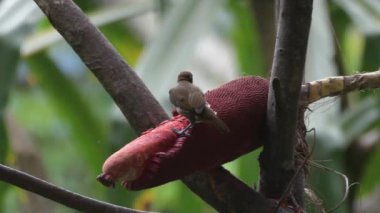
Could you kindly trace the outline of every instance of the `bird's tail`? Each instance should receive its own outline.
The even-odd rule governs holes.
[[[230,132],[230,131],[229,127],[225,124],[226,123],[219,118],[217,116],[216,119],[214,119],[211,123],[220,133],[224,134]]]
[[[211,125],[215,127],[220,133],[224,134],[230,132],[230,130],[228,126],[226,125],[224,121],[223,121],[219,118],[218,117],[215,111],[208,107],[205,107],[200,117],[199,118],[200,121]]]

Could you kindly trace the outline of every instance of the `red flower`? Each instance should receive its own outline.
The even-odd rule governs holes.
[[[178,137],[171,128],[182,129],[189,123],[184,116],[178,115],[167,121],[162,122],[158,127],[145,132],[139,137],[126,145],[107,159],[103,166],[103,173],[96,178],[106,186],[111,186],[117,181],[122,181],[125,187],[132,190],[137,190],[157,186],[173,180],[179,179],[198,171],[209,169],[233,160],[261,146],[265,128],[265,121],[268,86],[267,80],[257,77],[244,77],[225,84],[218,88],[206,93],[206,98],[211,107],[223,121],[227,124],[231,131],[226,134],[221,134],[212,126],[203,123],[195,124],[194,128],[188,131],[191,137]]]

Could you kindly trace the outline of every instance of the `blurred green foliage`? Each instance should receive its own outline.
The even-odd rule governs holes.
[[[15,76],[17,63],[19,59],[19,51],[17,46],[8,43],[0,38],[0,163],[5,163],[6,157],[9,150],[9,145],[8,138],[6,133],[5,116],[5,109],[7,105],[10,90]],[[0,183],[0,206],[2,206],[4,200],[5,194],[7,187],[7,185],[3,183]]]
[[[134,208],[166,212],[216,212],[178,181],[140,192],[131,192],[119,187],[113,190],[102,187],[95,179],[105,158],[136,136],[103,88],[78,59],[75,54],[52,29],[46,18],[31,22],[26,19],[14,26],[15,30],[0,34],[0,162],[13,165],[17,157],[9,148],[12,142],[8,141],[3,117],[6,112],[17,121],[30,135],[41,156],[50,181],[70,190],[113,203]],[[266,76],[261,41],[249,1],[199,1],[156,1],[152,0],[132,3],[115,3],[119,13],[99,1],[76,0],[79,5],[90,17],[127,61],[133,66],[138,66],[139,73],[150,88],[156,91],[163,91],[158,98],[164,106],[171,76],[181,68],[188,67],[199,40],[212,32],[228,44],[236,62],[235,77],[248,74]],[[329,14],[331,20],[319,23],[328,29],[331,38],[336,41],[348,75],[360,70],[371,71],[379,68],[380,50],[379,1],[334,0],[329,2],[327,6],[319,9]],[[380,131],[380,93],[375,90],[349,94],[349,107],[336,113],[331,118],[322,118],[317,121],[322,126],[328,123],[335,128],[317,128],[314,160],[333,160],[325,165],[350,175],[350,166],[346,165],[346,158],[356,158],[348,154],[348,149],[354,142],[361,141],[366,134]],[[313,167],[308,185],[321,197],[328,208],[339,202],[343,195],[343,183],[341,178]],[[360,188],[355,193],[352,202],[359,202],[380,186],[380,171],[377,166],[380,161],[380,142],[378,137],[368,160],[359,165],[361,169]],[[229,170],[251,186],[257,185],[259,176],[258,156],[260,149],[227,164]],[[25,205],[25,192],[0,182],[0,212],[16,212],[20,204]],[[152,24],[155,30],[145,31],[138,25],[146,25],[149,29],[149,17],[129,24],[144,15],[147,10],[157,13]],[[334,61],[322,55],[323,60],[319,57],[311,57],[307,63],[321,65],[327,60],[335,66]],[[0,14],[0,26],[13,25],[16,21]],[[58,204],[53,212],[75,212]],[[329,42],[323,36],[309,41],[317,44]],[[222,64],[217,55],[207,63]],[[11,41],[20,34],[19,28],[23,30],[21,42]],[[344,212],[351,204],[345,202],[338,212]],[[212,85],[219,81],[217,77],[206,79]],[[334,45],[329,45],[329,51],[336,51]],[[318,68],[306,72],[321,72]],[[164,14],[157,14],[159,7]],[[228,75],[219,71],[219,76]],[[23,57],[19,57],[20,50]]]
[[[233,18],[233,22],[231,32],[232,41],[235,49],[240,70],[243,75],[249,75],[266,76],[267,72],[264,67],[264,60],[263,53],[260,47],[260,42],[258,30],[255,22],[252,17],[252,11],[250,8],[249,1],[230,1],[229,8],[232,14]]]

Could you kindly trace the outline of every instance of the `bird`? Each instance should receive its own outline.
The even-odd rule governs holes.
[[[189,120],[190,124],[182,130],[172,129],[180,136],[185,135],[189,136],[186,132],[187,130],[192,128],[195,123],[205,123],[209,124],[213,126],[221,133],[228,133],[230,130],[226,124],[218,117],[216,112],[212,110],[210,106],[207,102],[204,94],[201,89],[193,84],[193,76],[191,72],[187,71],[183,71],[178,74],[177,81],[178,85],[170,89],[169,92],[170,102],[175,106],[178,113],[183,115]]]

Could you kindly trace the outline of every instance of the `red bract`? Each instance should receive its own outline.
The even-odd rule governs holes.
[[[218,88],[206,93],[206,98],[211,107],[223,121],[227,124],[231,131],[226,134],[221,134],[212,126],[203,123],[197,124],[189,132],[191,137],[178,137],[171,128],[182,129],[189,123],[183,115],[178,115],[169,120],[162,123],[157,127],[144,133],[139,137],[122,148],[107,159],[103,166],[103,172],[97,179],[105,185],[109,186],[120,180],[127,189],[136,190],[152,187],[180,178],[195,172],[209,169],[233,160],[240,156],[257,148],[262,145],[262,137],[265,130],[265,121],[268,86],[267,80],[256,77],[244,77],[225,84]]]

